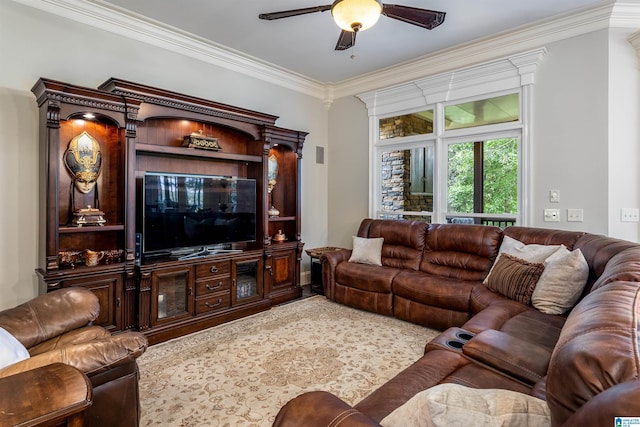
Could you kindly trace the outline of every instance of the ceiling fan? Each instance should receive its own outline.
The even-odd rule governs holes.
[[[334,50],[345,50],[354,46],[356,33],[367,29],[376,23],[380,15],[382,15],[431,30],[444,22],[445,12],[441,12],[407,6],[391,4],[383,4],[381,0],[336,0],[330,5],[319,6],[269,13],[260,14],[258,18],[266,20],[274,20],[318,12],[330,11],[336,23],[342,30]]]

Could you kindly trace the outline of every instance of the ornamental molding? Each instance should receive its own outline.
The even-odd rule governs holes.
[[[462,99],[496,92],[512,90],[535,83],[535,74],[537,67],[546,55],[546,48],[542,47],[537,49],[516,54],[497,60],[454,71],[444,73],[416,80],[405,84],[364,93],[357,95],[365,104],[371,117],[413,110],[429,105],[450,100]]]

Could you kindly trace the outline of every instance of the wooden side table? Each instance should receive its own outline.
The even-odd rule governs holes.
[[[92,404],[92,386],[85,374],[72,366],[60,363],[56,363],[26,371],[0,379],[0,426],[63,426],[81,427],[84,423],[84,411]]]
[[[323,247],[319,248],[306,249],[306,252],[311,259],[311,281],[310,286],[312,292],[317,294],[324,295],[324,288],[322,280],[322,269],[320,259],[321,255],[327,252],[341,250],[344,248],[336,247]]]

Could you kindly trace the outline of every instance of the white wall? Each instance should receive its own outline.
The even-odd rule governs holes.
[[[609,33],[609,92],[608,97],[609,105],[608,118],[609,122],[608,135],[609,196],[608,201],[609,224],[608,235],[636,241],[640,238],[639,223],[621,222],[621,208],[640,208],[640,168],[638,164],[640,157],[640,76],[636,52],[627,39],[633,30],[625,29],[612,29]]]
[[[302,237],[307,247],[323,246],[326,242],[327,166],[315,165],[315,146],[328,146],[328,112],[321,100],[187,57],[56,16],[7,0],[0,0],[0,148],[0,190],[3,201],[0,216],[0,309],[14,306],[38,294],[37,278],[33,270],[38,266],[37,249],[39,240],[38,213],[43,208],[38,201],[38,126],[36,101],[30,90],[40,76],[94,88],[112,76],[279,116],[278,126],[309,132],[303,151],[303,205]]]
[[[603,30],[548,45],[547,54],[538,70],[534,87],[534,126],[532,132],[533,170],[532,207],[532,226],[579,230],[606,234],[608,217],[607,207],[608,187],[607,144],[608,112],[607,85],[607,31]],[[584,222],[566,222],[566,208],[580,208],[584,210]],[[543,212],[545,208],[560,208],[561,222],[543,222]],[[549,192],[552,188],[560,191],[560,203],[549,203]]]
[[[368,134],[369,126],[369,119],[365,104],[355,97],[344,97],[334,101],[331,107],[329,117],[329,161],[328,180],[329,184],[328,205],[328,245],[333,246],[352,248],[352,236],[356,234],[361,221],[368,216],[369,184],[369,138]]]

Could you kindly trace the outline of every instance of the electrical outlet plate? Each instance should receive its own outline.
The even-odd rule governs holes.
[[[560,213],[559,209],[544,209],[544,216],[543,218],[545,222],[559,222],[560,220]]]
[[[560,195],[559,190],[555,189],[551,189],[553,190],[549,190],[549,201],[553,203],[559,203],[560,201]]]
[[[567,221],[570,222],[582,222],[583,220],[583,209],[567,209]]]

